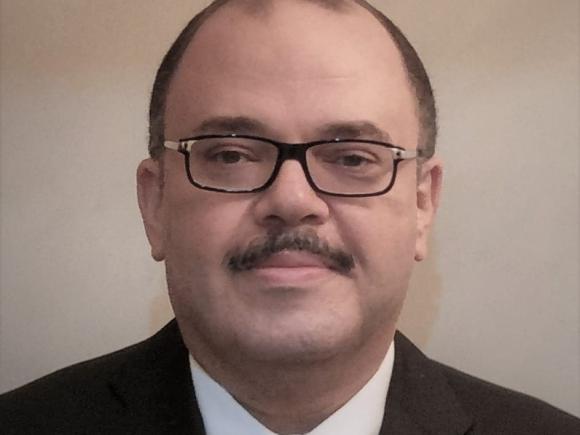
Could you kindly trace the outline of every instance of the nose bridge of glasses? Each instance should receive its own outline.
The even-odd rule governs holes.
[[[281,163],[285,162],[287,160],[296,160],[302,163],[303,160],[305,160],[305,154],[308,144],[302,144],[276,143],[279,150],[279,159]]]
[[[306,151],[309,147],[309,144],[298,144],[276,143],[279,150],[276,172],[279,172],[286,161],[291,160],[296,160],[300,165],[308,182],[312,185],[311,178],[307,166],[306,155]]]

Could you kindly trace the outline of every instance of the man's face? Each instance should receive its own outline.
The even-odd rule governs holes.
[[[423,188],[417,184],[415,161],[402,162],[394,187],[387,195],[363,198],[343,198],[314,193],[298,161],[285,162],[274,184],[264,192],[245,194],[218,193],[197,189],[187,181],[182,154],[166,150],[162,173],[155,162],[145,160],[139,171],[141,207],[155,258],[165,259],[170,296],[178,321],[191,347],[222,356],[274,360],[319,359],[388,342],[405,295],[414,259],[424,255],[426,232],[433,212],[431,174],[428,164]],[[258,135],[285,142],[304,142],[330,138],[322,132],[334,127],[338,135],[385,140],[408,149],[416,148],[419,132],[413,95],[399,54],[384,29],[362,7],[343,14],[299,2],[280,2],[270,12],[253,17],[234,7],[224,7],[204,24],[186,51],[169,90],[166,113],[166,139],[175,141],[202,133],[226,134],[234,133]],[[352,256],[354,267],[347,272],[334,270],[326,259],[305,251],[284,250],[268,257],[249,270],[237,271],[227,265],[232,253],[243,251],[274,233],[292,236],[308,234],[328,243],[330,247]],[[365,128],[356,131],[362,124],[376,126],[381,137]],[[165,178],[161,189],[155,187],[161,176]]]

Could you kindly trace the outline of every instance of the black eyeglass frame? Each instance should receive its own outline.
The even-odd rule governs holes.
[[[203,190],[227,193],[254,193],[266,190],[274,183],[284,162],[288,160],[296,160],[300,163],[310,187],[316,192],[327,195],[341,197],[363,197],[380,196],[391,190],[395,182],[399,163],[406,160],[415,159],[424,156],[424,151],[420,149],[416,150],[409,150],[386,142],[364,139],[349,139],[337,138],[330,140],[323,140],[301,143],[285,143],[257,136],[238,134],[208,134],[172,141],[164,141],[164,147],[178,152],[184,155],[186,174],[191,184]],[[250,190],[230,190],[205,186],[200,184],[193,179],[190,168],[190,151],[197,141],[207,139],[222,139],[235,138],[255,140],[271,144],[278,149],[278,156],[271,175],[263,185]],[[382,146],[392,150],[394,154],[393,170],[390,181],[386,188],[380,191],[371,193],[356,194],[328,192],[318,187],[311,176],[306,159],[306,153],[309,148],[319,145],[333,143],[347,143],[349,142],[365,143]]]

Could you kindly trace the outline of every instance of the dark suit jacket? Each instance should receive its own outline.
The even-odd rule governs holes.
[[[157,334],[141,343],[108,355],[61,370],[18,389],[0,396],[0,434],[176,434],[201,435],[205,433],[201,416],[195,400],[186,349],[182,341],[176,322],[172,321]],[[533,398],[482,381],[430,360],[401,334],[397,332],[395,361],[381,435],[439,434],[444,435],[475,434],[580,434],[580,420]]]

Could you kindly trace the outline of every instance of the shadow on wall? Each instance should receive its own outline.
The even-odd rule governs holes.
[[[412,277],[408,294],[399,322],[398,327],[421,348],[425,348],[430,339],[434,325],[438,317],[442,291],[442,281],[437,269],[437,247],[432,239],[430,245],[430,254],[425,261],[417,265]],[[152,301],[150,309],[149,332],[152,335],[164,326],[174,315],[167,293],[165,283],[158,290]]]
[[[417,264],[412,277],[407,297],[398,324],[398,328],[414,342],[419,348],[424,349],[430,340],[439,313],[443,290],[441,277],[439,273],[438,262],[438,249],[433,236],[430,241],[430,251],[428,257],[421,263]]]

